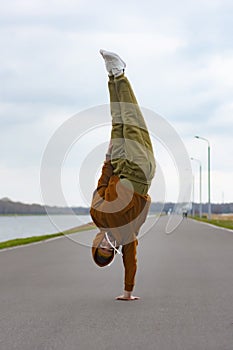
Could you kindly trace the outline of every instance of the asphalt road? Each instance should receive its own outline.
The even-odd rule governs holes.
[[[167,217],[163,217],[152,227],[153,218],[148,219],[145,228],[151,227],[150,231],[139,241],[137,282],[134,294],[141,296],[141,300],[132,302],[117,301],[113,298],[121,293],[123,284],[123,273],[121,257],[117,257],[113,265],[102,270],[93,264],[89,248],[82,246],[65,237],[41,243],[0,252],[0,350],[77,350],[106,349],[184,350],[233,350],[233,232],[217,228],[190,220],[184,220],[171,235],[164,234]],[[92,238],[95,231],[84,234]]]

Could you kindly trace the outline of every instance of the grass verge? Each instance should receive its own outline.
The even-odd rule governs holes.
[[[213,219],[209,220],[205,218],[193,217],[194,220],[195,218],[195,220],[204,222],[208,223],[221,227],[231,229],[233,230],[233,220],[229,220]]]
[[[4,242],[0,242],[0,249],[10,248],[15,246],[24,245],[32,243],[50,239],[56,237],[62,236],[63,235],[67,235],[83,231],[86,231],[91,230],[96,228],[96,227],[93,223],[90,223],[82,225],[81,226],[66,230],[65,231],[52,234],[43,235],[24,238],[20,238],[6,241]]]

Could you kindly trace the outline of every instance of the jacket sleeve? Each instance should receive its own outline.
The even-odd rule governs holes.
[[[105,191],[108,186],[109,180],[110,178],[113,174],[113,168],[111,164],[110,160],[106,160],[102,168],[102,173],[98,181],[98,183],[96,191],[98,191],[99,196],[103,198],[104,198],[105,194]]]
[[[138,241],[135,237],[135,240],[127,244],[126,244],[122,247],[123,259],[124,266],[125,270],[125,282],[124,280],[125,286],[125,290],[128,291],[132,291],[134,287],[135,281],[135,276],[137,268],[137,255],[136,257]]]

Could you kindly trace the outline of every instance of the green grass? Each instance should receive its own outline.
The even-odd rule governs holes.
[[[224,220],[214,219],[208,220],[207,218],[203,218],[196,217],[192,218],[195,219],[195,220],[204,222],[208,223],[225,228],[232,229],[233,231],[233,220]]]
[[[29,237],[25,238],[21,238],[10,240],[4,242],[0,242],[0,249],[3,249],[17,246],[22,245],[24,245],[32,243],[50,239],[52,238],[75,233],[82,231],[86,231],[91,230],[97,228],[92,224],[86,224],[81,226],[77,227],[53,234],[50,234],[38,236]]]

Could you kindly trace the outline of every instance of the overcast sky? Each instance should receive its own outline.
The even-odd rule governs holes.
[[[203,201],[207,202],[207,143],[193,138],[195,134],[209,139],[211,147],[211,197],[213,202],[233,202],[233,145],[232,141],[233,121],[233,41],[233,2],[229,0],[191,0],[135,1],[45,0],[9,0],[0,2],[0,42],[1,46],[0,65],[1,91],[0,114],[0,145],[1,149],[0,168],[1,177],[0,188],[0,197],[8,197],[14,200],[30,203],[34,202],[43,203],[40,193],[40,165],[45,148],[57,128],[73,115],[88,108],[108,103],[107,77],[103,61],[98,51],[102,48],[119,53],[127,64],[126,72],[135,90],[140,105],[150,109],[161,115],[176,129],[190,156],[201,160],[203,169]],[[74,160],[67,167],[67,181],[63,182],[68,204],[75,205],[87,205],[78,191],[73,191],[77,170]],[[166,182],[166,200],[177,201],[177,183],[164,163],[163,172]],[[195,201],[198,201],[198,162],[192,162],[195,179]],[[163,163],[163,150],[155,141],[156,154],[159,164]],[[83,148],[74,152],[78,164],[78,157]],[[157,201],[156,191],[153,190],[152,200]]]

